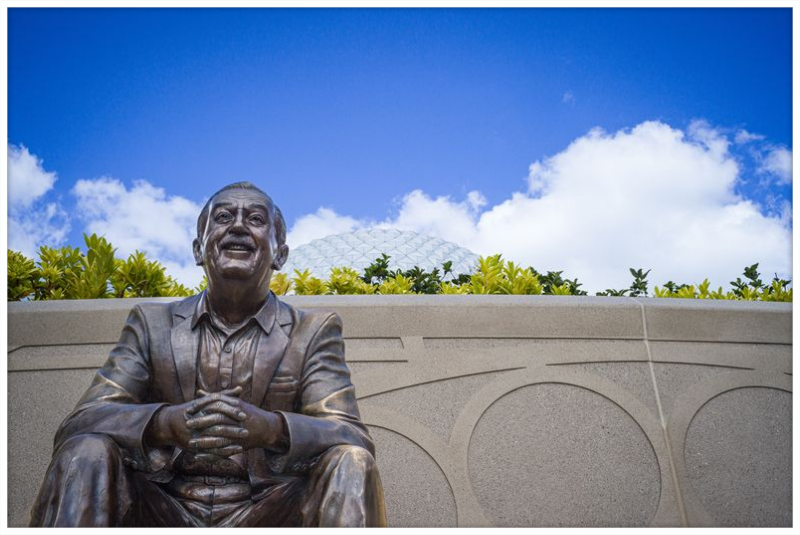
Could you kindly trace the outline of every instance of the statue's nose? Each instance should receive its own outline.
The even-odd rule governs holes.
[[[248,228],[244,224],[244,216],[240,211],[236,216],[232,225],[230,226],[229,231],[230,232],[238,234],[249,234]]]

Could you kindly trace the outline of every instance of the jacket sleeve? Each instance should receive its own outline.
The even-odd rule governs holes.
[[[54,447],[58,449],[67,439],[80,434],[103,434],[113,439],[122,449],[132,467],[145,471],[155,471],[161,468],[168,459],[168,452],[161,448],[145,448],[144,433],[154,414],[165,403],[144,403],[151,380],[151,372],[146,318],[138,304],[130,313],[119,340],[103,366],[96,374],[90,386],[70,415],[62,422],[56,435]]]
[[[338,445],[353,445],[363,447],[374,455],[374,445],[359,415],[354,388],[350,379],[350,373],[344,358],[344,342],[342,336],[342,322],[338,314],[333,313],[326,317],[309,343],[299,387],[300,413],[277,411],[284,416],[289,436],[289,450],[284,454],[273,456],[270,462],[271,468],[278,473],[288,470],[298,471],[330,447]]]

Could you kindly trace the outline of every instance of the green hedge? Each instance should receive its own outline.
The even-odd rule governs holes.
[[[37,262],[8,249],[8,301],[142,297],[177,297],[193,295],[206,287],[206,280],[191,290],[166,274],[165,269],[159,262],[147,259],[144,253],[137,251],[124,260],[115,256],[116,250],[104,237],[84,235],[86,252],[69,246],[60,248],[39,247]],[[438,268],[428,272],[417,267],[405,271],[389,269],[389,256],[383,254],[361,273],[347,267],[333,268],[327,281],[313,276],[308,270],[296,271],[291,275],[277,271],[273,276],[270,288],[278,294],[317,295],[389,294],[512,294],[535,295],[587,295],[578,279],[568,279],[562,271],[539,273],[533,267],[524,268],[497,255],[481,257],[474,273],[456,274],[452,272],[452,262],[444,262],[441,272]],[[731,281],[731,290],[711,289],[708,279],[696,285],[668,282],[654,289],[654,297],[777,301],[792,302],[791,282],[775,276],[769,284],[762,283],[756,263],[743,270],[744,280]],[[607,290],[596,294],[608,296],[648,296],[648,270],[630,268],[632,282],[629,288]]]

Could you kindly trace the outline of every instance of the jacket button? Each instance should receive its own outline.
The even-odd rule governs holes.
[[[231,346],[226,346],[225,348],[225,352],[230,353],[232,351]]]
[[[221,383],[222,388],[227,388],[229,384],[229,382],[225,380],[224,379]]]

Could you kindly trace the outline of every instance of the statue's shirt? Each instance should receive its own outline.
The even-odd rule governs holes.
[[[200,330],[197,359],[197,372],[195,396],[199,398],[198,389],[212,394],[240,386],[243,390],[239,397],[244,401],[251,402],[253,370],[258,345],[262,338],[268,336],[267,327],[273,319],[268,317],[269,300],[274,298],[272,293],[258,312],[233,329],[228,329],[216,320],[204,292],[198,302],[192,327]],[[234,477],[247,480],[247,463],[245,454],[238,454],[226,459],[184,452],[177,460],[175,467],[179,473],[191,475]]]

